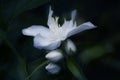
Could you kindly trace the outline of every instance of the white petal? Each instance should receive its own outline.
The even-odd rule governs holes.
[[[44,36],[41,36],[40,34],[36,36],[35,35],[34,42],[34,47],[39,48],[37,49],[42,49],[51,50],[55,49],[60,46],[61,42],[59,41],[51,41],[51,37],[46,36],[48,37]]]
[[[71,14],[71,19],[74,20],[75,20],[75,19],[77,12],[76,10],[73,10]]]
[[[48,21],[47,23],[49,27],[51,30],[59,26],[58,25],[58,24],[52,16],[53,12],[53,11],[50,6],[49,10]]]
[[[37,25],[33,25],[29,27],[22,30],[22,32],[24,35],[31,36],[35,36],[40,33],[42,32],[46,33],[50,30],[49,29],[43,26]]]
[[[61,69],[58,65],[51,63],[50,63],[45,67],[48,72],[52,74],[57,74],[60,70]]]
[[[63,57],[62,53],[60,51],[56,50],[49,52],[45,57],[49,60],[53,62],[56,62],[62,59]]]
[[[67,37],[69,37],[83,31],[90,29],[96,28],[97,27],[90,22],[85,22],[87,23],[84,23],[72,30],[68,33]]]
[[[49,9],[48,21],[47,25],[48,23],[48,26],[55,21],[54,20],[52,17],[53,11],[51,10],[51,6]]]
[[[54,50],[60,46],[61,42],[59,41],[55,41],[57,42],[54,42],[43,48],[49,50]]]
[[[73,20],[67,21],[65,20],[63,25],[61,26],[63,27],[61,27],[64,32],[64,36],[67,38],[68,33],[77,27],[73,25],[76,23],[73,23]]]
[[[67,43],[65,47],[67,53],[70,54],[72,52],[70,51],[75,52],[76,52],[76,47],[74,43],[70,40],[67,40]]]

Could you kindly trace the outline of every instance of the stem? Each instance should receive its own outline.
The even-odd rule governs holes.
[[[46,61],[36,67],[32,72],[25,80],[27,80],[31,77],[32,77],[33,74],[41,68],[39,67],[41,67],[49,62],[50,61]]]
[[[84,75],[82,69],[76,62],[72,56],[73,55],[70,55],[67,60],[67,64],[68,68],[72,73],[78,80],[87,80]]]

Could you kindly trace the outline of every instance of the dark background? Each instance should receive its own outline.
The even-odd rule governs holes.
[[[51,6],[54,12],[54,16],[59,16],[60,18],[59,23],[62,24],[63,22],[64,17],[68,19],[69,21],[71,11],[75,9],[77,10],[77,15],[76,20],[78,24],[88,21],[90,21],[95,25],[98,27],[95,29],[85,31],[78,34],[74,36],[70,37],[75,43],[77,47],[77,51],[75,55],[73,55],[76,61],[82,69],[84,74],[87,79],[88,80],[120,80],[120,1],[118,0],[64,0],[0,0],[0,80],[25,80],[26,76],[27,76],[39,65],[45,62],[46,60],[44,57],[46,53],[44,50],[39,50],[33,47],[33,37],[23,36],[21,32],[22,29],[28,27],[32,25],[42,25],[47,26],[47,18],[48,14],[49,6]],[[68,69],[65,63],[60,73],[56,75],[52,75],[48,73],[45,69],[45,65],[43,65],[40,69],[35,72],[29,80],[77,80],[73,75]]]

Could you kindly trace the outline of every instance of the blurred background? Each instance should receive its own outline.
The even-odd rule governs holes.
[[[85,31],[69,38],[76,44],[77,48],[77,52],[73,56],[76,62],[76,63],[81,67],[77,69],[82,69],[82,73],[83,73],[87,80],[120,80],[120,1],[118,0],[65,0],[0,0],[0,80],[25,80],[27,76],[31,74],[31,73],[37,66],[41,65],[39,69],[33,73],[33,75],[27,80],[77,80],[77,78],[73,75],[71,71],[68,70],[67,66],[63,60],[61,66],[64,66],[63,67],[59,74],[53,75],[49,74],[45,69],[45,65],[44,64],[46,60],[44,57],[46,53],[44,50],[39,50],[33,47],[33,37],[23,36],[21,32],[22,29],[28,27],[32,25],[43,25],[47,27],[47,23],[49,8],[49,6],[51,6],[54,12],[54,16],[59,16],[60,18],[59,23],[62,24],[64,18],[70,19],[70,14],[72,10],[76,9],[77,11],[77,16],[76,18],[77,24],[80,24],[87,21],[91,21],[93,24],[97,26],[97,28],[95,29]],[[75,72],[74,68],[73,71]]]

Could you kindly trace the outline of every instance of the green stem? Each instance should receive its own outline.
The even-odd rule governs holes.
[[[82,69],[82,67],[81,69],[79,65],[78,67],[78,65],[72,56],[73,55],[70,55],[67,60],[67,64],[68,68],[72,73],[78,80],[87,80],[84,75]]]
[[[31,77],[32,77],[35,72],[39,70],[42,66],[48,63],[49,61],[48,60],[44,62],[36,67],[32,72],[25,80],[27,80]]]

